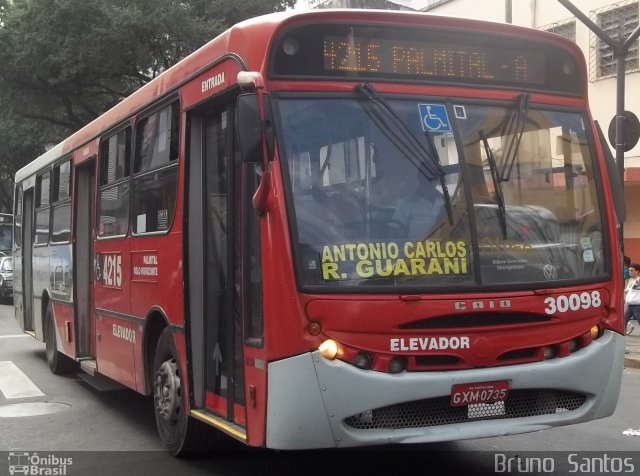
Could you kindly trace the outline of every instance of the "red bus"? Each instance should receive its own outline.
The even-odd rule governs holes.
[[[588,109],[585,61],[575,44],[552,34],[513,26],[414,13],[349,10],[273,14],[243,22],[222,34],[17,173],[15,209],[16,316],[22,327],[46,343],[48,365],[55,374],[79,368],[153,397],[159,434],[168,451],[177,454],[200,444],[207,424],[251,446],[281,449],[320,448],[452,440],[528,432],[606,417],[616,408],[623,364],[622,278],[614,192],[615,166]]]

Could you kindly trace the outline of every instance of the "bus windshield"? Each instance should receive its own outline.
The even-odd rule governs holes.
[[[0,252],[7,254],[11,253],[12,247],[12,243],[13,227],[12,223],[0,222]]]
[[[372,98],[365,95],[307,97],[290,94],[275,98],[281,126],[281,152],[288,166],[284,167],[291,230],[300,284],[321,292],[328,288],[359,286],[349,291],[361,291],[369,284],[384,292],[384,288],[415,287],[425,291],[456,285],[510,285],[557,282],[563,280],[593,280],[608,272],[604,253],[602,218],[587,120],[581,111],[530,104],[526,95],[513,102],[484,104],[477,101],[412,98]]]

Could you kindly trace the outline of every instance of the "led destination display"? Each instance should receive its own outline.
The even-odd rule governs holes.
[[[541,52],[470,46],[450,46],[443,44],[393,39],[347,38],[329,36],[324,39],[323,57],[325,70],[332,71],[382,74],[387,76],[400,75],[409,75],[427,78],[446,78],[473,81],[500,81],[529,84],[541,83],[545,81],[545,56]]]
[[[540,37],[532,38],[510,36],[508,40],[499,35],[442,28],[397,28],[327,23],[299,26],[285,31],[275,43],[270,69],[271,79],[285,78],[337,80],[380,80],[502,88],[516,88],[529,91],[549,91],[580,96],[583,92],[584,85],[580,78],[580,66],[571,52],[555,43],[544,42]]]

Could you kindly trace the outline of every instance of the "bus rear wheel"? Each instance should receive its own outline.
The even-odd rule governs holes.
[[[59,375],[72,372],[76,367],[76,362],[67,356],[57,350],[57,341],[55,323],[53,313],[52,305],[50,302],[47,307],[45,318],[45,342],[47,362],[52,373]]]
[[[168,452],[175,456],[194,451],[201,451],[209,448],[208,428],[198,421],[186,415],[183,388],[183,380],[172,331],[167,326],[161,334],[157,344],[154,360],[153,388],[154,406],[157,429],[161,440]]]

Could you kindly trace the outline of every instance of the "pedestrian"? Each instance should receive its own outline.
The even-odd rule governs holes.
[[[630,320],[634,317],[640,324],[640,264],[636,263],[631,263],[629,266],[630,277],[625,288],[625,321],[625,332],[627,336],[633,331],[634,327]]]
[[[623,277],[625,285],[625,289],[630,276],[629,269],[631,262],[631,258],[625,255],[623,261]]]

